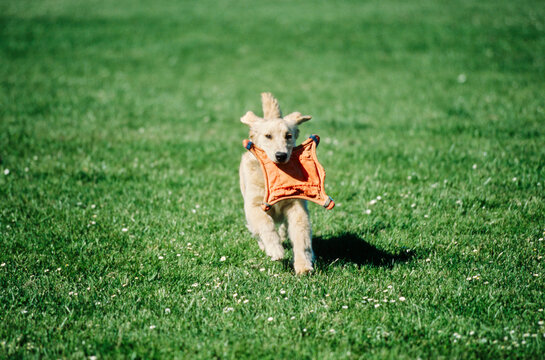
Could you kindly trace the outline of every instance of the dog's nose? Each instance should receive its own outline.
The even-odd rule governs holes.
[[[283,152],[276,152],[275,155],[277,161],[280,162],[285,162],[287,159],[287,153]]]

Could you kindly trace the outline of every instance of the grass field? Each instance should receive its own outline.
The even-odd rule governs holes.
[[[150,358],[293,359],[542,358],[545,351],[545,194],[545,8],[541,1],[198,1],[133,1],[3,0],[0,9],[0,358]],[[260,113],[260,91],[273,91],[285,112],[300,111],[314,118],[302,127],[302,134],[318,133],[323,139],[317,153],[327,172],[327,190],[339,206],[329,212],[311,203],[317,269],[311,276],[295,277],[289,258],[283,263],[269,261],[246,230],[238,181],[238,166],[247,129],[238,120],[248,109]]]

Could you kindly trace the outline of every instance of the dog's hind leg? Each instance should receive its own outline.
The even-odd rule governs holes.
[[[309,217],[305,201],[297,200],[287,209],[288,233],[293,246],[294,260],[294,267],[296,274],[305,274],[314,270],[312,263],[314,256],[311,241],[311,229]]]
[[[260,206],[245,204],[245,209],[246,217],[250,231],[259,238],[258,243],[269,257],[270,256],[273,261],[284,259],[284,249],[281,244],[280,236],[276,230],[273,218],[263,211]]]
[[[287,226],[285,222],[283,222],[279,225],[278,229],[278,233],[280,238],[281,243],[282,243],[288,238],[287,231]]]

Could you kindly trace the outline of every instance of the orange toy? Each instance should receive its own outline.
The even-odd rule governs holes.
[[[333,208],[335,204],[332,198],[326,195],[324,188],[325,170],[317,160],[316,149],[320,139],[317,135],[311,135],[308,139],[298,146],[293,149],[289,162],[282,164],[277,164],[270,160],[264,151],[256,146],[249,140],[243,140],[244,147],[252,153],[260,163],[265,178],[266,188],[266,192],[262,207],[264,211],[268,211],[276,202],[286,199],[294,199],[292,198],[305,199],[317,203],[329,210]]]

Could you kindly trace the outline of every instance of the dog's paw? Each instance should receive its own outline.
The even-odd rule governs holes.
[[[280,245],[276,246],[267,248],[266,250],[266,254],[270,257],[272,261],[276,261],[281,260],[284,258],[284,248]]]
[[[309,273],[313,271],[314,270],[312,264],[306,263],[295,263],[294,266],[295,271],[297,275],[304,275]]]

